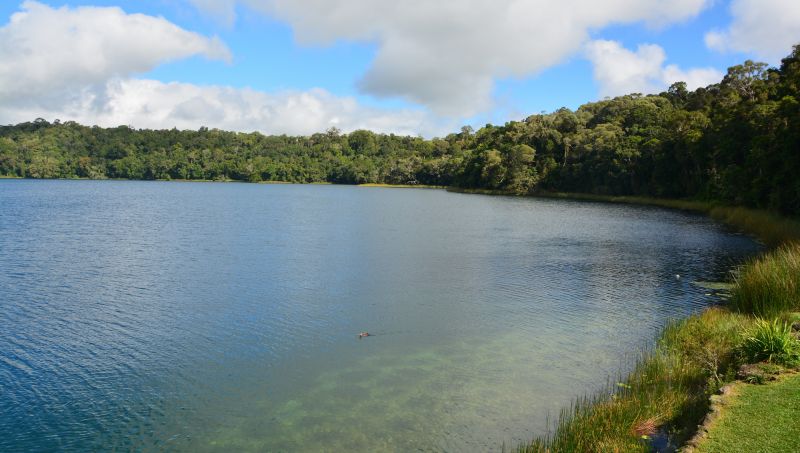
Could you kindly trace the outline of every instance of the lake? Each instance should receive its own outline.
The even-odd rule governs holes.
[[[615,378],[670,318],[682,318],[720,299],[694,282],[727,279],[731,268],[761,249],[754,241],[698,215],[647,207],[541,199],[456,194],[440,190],[219,183],[0,180],[0,452],[139,450],[150,451],[496,451],[544,432],[563,406]],[[373,336],[356,338],[364,330]]]

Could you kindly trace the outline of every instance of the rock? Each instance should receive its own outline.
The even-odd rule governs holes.
[[[769,381],[775,380],[781,371],[781,367],[773,364],[765,363],[759,363],[755,364],[746,364],[741,366],[737,372],[737,379],[750,383],[758,384],[762,384]]]
[[[722,407],[726,404],[728,397],[734,394],[736,383],[729,383],[724,386],[714,395],[710,396],[710,407],[708,412],[701,425],[698,425],[697,431],[693,437],[687,441],[686,445],[678,450],[683,453],[694,453],[699,444],[707,437],[709,428],[714,421],[718,418]]]

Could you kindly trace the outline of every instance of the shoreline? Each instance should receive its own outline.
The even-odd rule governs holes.
[[[753,328],[759,318],[784,319],[800,308],[800,304],[786,301],[799,298],[786,287],[797,286],[800,278],[796,263],[800,254],[800,220],[767,211],[703,201],[556,192],[518,194],[499,190],[447,188],[450,192],[499,196],[512,196],[648,206],[699,213],[752,237],[767,248],[738,267],[740,272],[733,282],[732,300],[708,307],[696,314],[670,323],[656,335],[653,348],[644,348],[633,369],[615,385],[609,383],[605,390],[576,399],[569,408],[563,408],[550,431],[516,447],[517,452],[544,453],[593,451],[691,451],[707,420],[719,409],[714,406],[715,395],[732,385],[741,383],[736,377],[735,370],[742,359],[737,357],[737,342]]]

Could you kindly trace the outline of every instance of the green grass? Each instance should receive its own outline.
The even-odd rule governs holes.
[[[610,385],[605,392],[578,400],[571,408],[562,412],[551,436],[539,438],[527,445],[519,447],[518,451],[535,453],[554,452],[650,452],[649,438],[666,426],[674,440],[686,441],[707,411],[709,392],[734,374],[734,351],[740,340],[739,332],[752,322],[748,316],[713,307],[699,315],[668,325],[653,350],[643,355],[633,372],[624,381]]]
[[[744,232],[754,235],[770,247],[775,247],[787,243],[800,240],[800,221],[784,217],[768,211],[750,209],[741,207],[719,206],[714,206],[707,212],[713,219],[732,226]]]
[[[699,453],[727,453],[772,452],[779,453],[800,451],[800,374],[785,376],[776,382],[765,385],[740,385],[736,394],[732,397],[720,416],[709,429],[708,437],[694,450]]]
[[[750,313],[764,317],[776,317],[786,312],[800,309],[800,243],[790,243],[750,262],[741,269],[736,279],[732,297],[730,301],[732,308],[741,312]]]

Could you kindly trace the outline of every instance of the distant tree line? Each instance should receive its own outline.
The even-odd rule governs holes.
[[[303,182],[419,184],[493,189],[523,194],[539,191],[558,191],[705,199],[780,211],[791,215],[800,212],[800,45],[776,68],[750,61],[730,68],[720,83],[688,92],[685,83],[677,83],[658,95],[633,94],[586,104],[574,111],[565,108],[498,126],[488,125],[475,132],[469,126],[443,138],[425,139],[359,130],[345,135],[335,128],[305,137],[228,132],[204,127],[196,131],[162,130],[138,130],[124,126],[113,128],[88,127],[72,122],[49,122],[41,120],[0,128],[0,175],[33,178],[69,178],[182,179]]]

